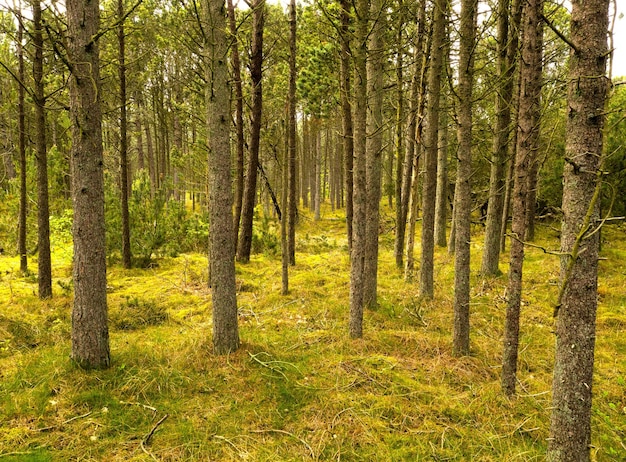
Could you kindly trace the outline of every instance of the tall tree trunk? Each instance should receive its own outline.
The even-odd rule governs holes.
[[[296,134],[296,87],[297,71],[296,66],[297,40],[296,5],[295,0],[290,0],[289,20],[290,36],[289,47],[290,51],[289,58],[289,63],[290,75],[289,82],[288,141],[288,168],[289,172],[288,179],[289,186],[288,199],[288,239],[289,261],[290,265],[295,265],[295,237],[298,201],[297,190],[297,176],[296,167],[297,163]]]
[[[435,0],[434,8],[433,32],[430,67],[428,74],[428,86],[429,96],[427,118],[428,116],[425,138],[425,151],[423,192],[421,248],[420,295],[425,298],[432,299],[434,295],[434,228],[437,164],[438,138],[440,103],[441,76],[443,68],[443,53],[449,0]]]
[[[74,247],[73,275],[74,287],[74,304],[72,314],[72,359],[83,368],[107,368],[110,364],[110,357],[107,312],[106,283],[106,263],[103,174],[103,155],[100,96],[99,51],[98,41],[93,41],[99,31],[100,13],[99,0],[68,0],[66,4],[69,37],[68,44],[69,59],[72,64],[70,82],[70,113],[72,132],[71,168],[72,180],[72,195],[74,211],[73,233]]]
[[[235,93],[235,119],[236,141],[236,169],[234,223],[234,236],[235,248],[237,248],[238,240],[239,226],[241,215],[244,185],[244,145],[243,106],[243,92],[241,76],[241,68],[239,52],[239,45],[237,28],[235,18],[235,10],[232,0],[227,0],[228,10],[229,27],[231,35],[231,54],[233,78],[233,82]]]
[[[470,351],[470,308],[470,243],[471,185],[472,113],[472,94],[474,67],[474,59],[473,54],[476,34],[477,0],[462,0],[461,5],[460,45],[459,56],[459,76],[458,93],[459,97],[458,116],[458,139],[459,145],[458,156],[457,179],[455,190],[455,216],[456,224],[455,247],[454,312],[453,351],[456,356],[468,355]]]
[[[523,41],[520,64],[520,78],[521,90],[520,94],[516,160],[514,177],[512,233],[514,237],[511,242],[509,275],[507,291],[507,302],[504,337],[502,381],[502,387],[505,394],[510,395],[515,393],[519,337],[519,322],[521,301],[524,252],[524,241],[526,233],[526,204],[528,197],[528,185],[527,178],[531,162],[539,146],[539,134],[542,60],[540,14],[542,14],[543,0],[530,0],[525,5],[523,17]]]
[[[448,193],[449,186],[448,183],[448,116],[447,95],[443,94],[441,99],[443,104],[440,114],[440,126],[438,138],[437,173],[437,180],[435,204],[435,221],[434,226],[435,244],[439,247],[447,247],[446,231],[447,223]],[[449,46],[446,46],[445,61],[447,62],[448,58]]]
[[[351,338],[359,338],[363,337],[364,275],[366,236],[366,204],[367,200],[366,175],[366,153],[367,89],[367,48],[369,28],[369,0],[356,0],[355,9],[355,45],[352,51],[355,72],[354,79],[354,149],[353,182],[353,230],[351,255],[350,292],[350,309],[349,332]]]
[[[491,163],[489,195],[485,231],[485,241],[480,273],[486,276],[499,274],[500,236],[502,226],[505,190],[505,169],[508,157],[511,127],[511,110],[513,99],[513,86],[517,58],[519,16],[521,0],[513,0],[512,10],[510,6],[511,0],[499,0],[498,9],[497,41],[499,85],[496,95],[495,108],[496,116]]]
[[[396,227],[395,240],[394,244],[397,245],[399,234],[402,233],[402,240],[404,240],[404,234],[406,226],[406,220],[402,206],[403,180],[403,173],[406,168],[406,163],[412,161],[406,157],[405,142],[405,131],[404,120],[405,116],[404,103],[404,48],[403,33],[405,25],[405,7],[402,0],[398,0],[397,11],[398,20],[396,34],[397,57],[396,68],[396,83],[397,87],[396,94],[397,107],[396,112],[396,130],[395,134],[396,150],[396,169],[395,184],[396,212]],[[396,266],[402,269],[402,249],[398,252],[394,246],[394,252],[396,259]]]
[[[315,117],[314,122],[315,131],[314,129],[314,163],[312,187],[314,194],[314,200],[312,203],[314,211],[314,220],[319,221],[321,217],[322,187],[322,159],[321,136],[321,120]]]
[[[263,53],[263,40],[265,16],[265,0],[255,0],[252,6],[253,12],[253,34],[250,62],[250,68],[252,87],[252,109],[250,135],[250,147],[243,198],[240,229],[237,251],[237,261],[242,262],[248,262],[250,258],[255,201],[256,197],[258,164],[260,145],[260,135],[262,119],[262,75]]]
[[[348,0],[340,0],[341,11],[340,15],[341,19],[340,32],[341,47],[340,58],[340,96],[341,102],[345,173],[345,186],[346,194],[345,198],[348,248],[350,252],[352,247],[353,199],[353,175],[354,145],[351,97],[350,32],[351,25],[350,8],[351,2]]]
[[[572,2],[570,41],[577,48],[570,51],[567,130],[565,156],[563,206],[564,217],[561,238],[561,294],[557,304],[556,337],[556,351],[552,392],[551,424],[547,460],[555,462],[590,461],[591,427],[590,423],[597,301],[597,281],[599,237],[596,231],[599,215],[599,198],[605,115],[605,103],[608,84],[606,76],[608,12],[609,0],[578,0]]]
[[[52,276],[51,263],[49,209],[48,174],[46,138],[45,105],[46,101],[43,78],[43,30],[41,5],[39,0],[34,0],[33,5],[33,24],[34,28],[33,43],[35,50],[33,66],[35,112],[37,173],[38,197],[38,280],[39,298],[44,299],[52,296]]]
[[[205,39],[206,57],[206,90],[208,142],[210,236],[210,279],[212,295],[213,319],[213,341],[214,351],[218,354],[225,354],[238,350],[239,342],[235,274],[232,204],[233,200],[231,176],[230,131],[230,91],[228,81],[228,38],[226,34],[226,15],[224,0],[207,0],[205,4],[207,27],[208,34]]]
[[[394,246],[394,251],[397,269],[403,269],[403,255],[405,251],[405,242],[407,219],[409,212],[409,205],[412,192],[413,167],[421,148],[417,146],[418,132],[422,128],[421,120],[422,114],[421,109],[424,105],[426,56],[425,50],[426,38],[425,28],[426,18],[426,2],[420,2],[418,17],[417,44],[414,56],[415,62],[415,70],[411,85],[411,91],[410,116],[408,126],[407,148],[405,154],[403,165],[401,193],[400,214],[397,218]],[[410,250],[412,255],[414,246],[410,245]],[[414,270],[411,264],[410,271]]]
[[[27,171],[25,120],[25,93],[22,85],[18,85],[18,145],[20,164],[20,203],[18,225],[18,252],[20,256],[20,270],[22,274],[27,274],[28,270],[28,263],[26,243],[27,231],[27,225],[26,221],[27,215]],[[17,45],[18,59],[18,76],[21,82],[25,81],[24,57],[23,48],[23,30],[21,10],[19,11]]]
[[[383,30],[386,24],[386,10],[383,6],[382,0],[372,0],[370,15],[372,23],[368,46],[367,75],[367,95],[368,103],[366,153],[366,186],[367,190],[366,209],[366,239],[364,273],[364,305],[371,308],[376,307],[377,303],[377,288],[379,221],[380,211],[383,132],[383,83],[385,55]]]
[[[130,242],[130,228],[129,207],[128,203],[129,199],[129,180],[128,155],[127,116],[126,77],[125,52],[124,9],[124,0],[118,0],[118,19],[119,23],[118,30],[118,55],[119,63],[118,67],[120,108],[120,179],[121,201],[122,231],[122,259],[124,268],[129,269],[132,265],[132,256]]]

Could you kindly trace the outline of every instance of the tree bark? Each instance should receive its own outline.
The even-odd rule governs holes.
[[[439,247],[447,247],[446,232],[447,224],[448,190],[449,188],[448,181],[448,108],[446,105],[446,95],[442,95],[442,101],[444,104],[440,113],[440,128],[438,138],[437,171],[437,179],[435,205],[435,221],[434,226],[435,244]],[[445,48],[449,51],[449,46]],[[448,52],[446,55],[446,62]]]
[[[382,156],[383,132],[383,83],[385,55],[383,31],[386,24],[385,18],[386,14],[381,0],[372,0],[370,15],[372,19],[371,31],[369,35],[367,69],[367,97],[368,101],[366,153],[366,183],[367,193],[365,261],[364,266],[364,306],[374,308],[377,304],[377,296],[378,246],[380,213]]]
[[[518,41],[519,13],[521,4],[520,0],[513,0],[512,9],[510,5],[510,0],[499,0],[498,7],[497,42],[499,87],[496,94],[495,109],[496,117],[491,162],[489,195],[485,231],[485,238],[484,249],[481,266],[481,275],[490,276],[499,274],[500,236],[502,226],[505,190],[505,179],[509,148],[511,127],[511,113]]]
[[[509,275],[508,280],[503,355],[502,388],[504,393],[512,396],[515,392],[519,337],[519,324],[522,288],[522,280],[524,253],[524,241],[526,234],[526,206],[528,198],[528,176],[530,165],[539,147],[539,135],[542,61],[542,29],[540,25],[540,17],[543,7],[543,0],[530,0],[525,4],[523,18],[523,40],[520,64],[520,81],[521,89],[519,101],[519,110],[516,160],[514,176],[512,232],[513,238],[511,242]]]
[[[355,72],[354,79],[354,122],[353,209],[353,228],[351,259],[350,286],[350,307],[349,334],[351,338],[361,338],[363,334],[364,282],[364,275],[366,236],[366,203],[367,199],[366,176],[366,150],[367,92],[367,39],[369,31],[369,0],[356,0],[355,43],[352,51]]]
[[[597,282],[599,237],[596,231],[599,215],[598,197],[600,192],[601,160],[603,149],[603,132],[605,121],[605,104],[608,85],[606,74],[608,16],[609,0],[578,0],[572,2],[570,40],[577,49],[570,51],[567,130],[565,156],[563,206],[564,217],[561,238],[561,274],[562,294],[557,303],[556,337],[556,352],[552,390],[553,394],[549,445],[547,459],[554,462],[590,461],[592,388],[597,300]]]
[[[250,133],[250,142],[249,157],[246,174],[241,215],[240,233],[238,241],[237,254],[237,261],[246,263],[250,260],[253,221],[256,198],[258,162],[260,146],[260,135],[262,119],[262,75],[263,53],[263,40],[265,16],[265,0],[255,0],[252,7],[253,11],[253,35],[250,62],[250,69],[252,85],[252,109]]]
[[[233,200],[231,177],[230,128],[230,90],[228,82],[228,38],[226,34],[226,12],[224,0],[206,0],[205,9],[208,34],[205,39],[206,57],[206,92],[208,139],[209,193],[210,239],[209,245],[210,277],[213,312],[213,343],[215,354],[225,354],[238,350],[239,342],[234,255],[233,222],[232,206]]]
[[[443,66],[443,53],[449,0],[435,0],[434,8],[433,32],[430,67],[428,74],[428,86],[429,96],[427,118],[427,124],[425,136],[425,151],[423,191],[421,249],[421,260],[419,292],[422,297],[432,299],[434,295],[434,229],[438,140],[440,101],[441,77]]]
[[[288,141],[288,185],[289,189],[288,196],[288,241],[289,261],[290,265],[295,265],[295,235],[297,220],[297,209],[298,205],[297,186],[297,176],[296,167],[297,163],[296,106],[296,87],[297,71],[296,66],[297,40],[297,28],[296,7],[295,0],[290,0],[289,18],[290,38],[289,46],[290,50],[289,60],[290,78],[289,82]]]
[[[239,44],[237,28],[235,18],[235,10],[232,0],[228,0],[227,4],[228,10],[229,27],[232,41],[231,46],[231,51],[233,79],[233,84],[235,92],[235,119],[236,141],[236,170],[234,221],[234,238],[235,248],[237,248],[238,240],[239,227],[241,215],[244,185],[244,145],[243,106],[243,92],[241,76],[241,68],[239,52]]]
[[[69,37],[68,52],[71,65],[70,90],[70,113],[72,132],[71,167],[72,181],[72,196],[74,211],[73,233],[74,247],[73,275],[74,285],[74,304],[72,314],[72,359],[83,368],[107,368],[110,364],[110,357],[107,315],[105,226],[104,215],[103,157],[100,96],[99,49],[98,42],[93,40],[99,31],[100,13],[98,0],[68,0],[66,5]]]
[[[128,164],[127,107],[126,84],[125,45],[124,16],[124,0],[118,0],[118,21],[120,21],[118,28],[118,56],[119,62],[118,66],[120,109],[120,179],[121,201],[122,231],[122,259],[124,268],[128,269],[132,267],[132,255],[130,241],[130,228],[129,207],[128,203],[129,199],[129,169]]]
[[[38,282],[39,298],[44,299],[52,297],[52,275],[51,264],[49,210],[48,175],[47,156],[45,110],[46,97],[44,93],[43,72],[43,31],[41,5],[39,0],[34,0],[33,5],[33,24],[34,28],[33,43],[35,50],[33,66],[35,112],[37,175],[38,197]]]
[[[20,163],[20,202],[18,224],[18,252],[20,256],[20,270],[23,275],[27,274],[28,270],[28,261],[26,244],[27,232],[27,175],[26,143],[25,122],[25,94],[23,86],[18,84],[18,147]],[[24,57],[23,46],[23,30],[21,10],[19,12],[17,44],[18,60],[18,76],[22,83],[25,81]]]
[[[472,106],[472,95],[474,63],[473,53],[476,33],[477,5],[477,0],[461,0],[461,16],[459,62],[459,75],[458,94],[459,98],[458,115],[458,138],[459,148],[458,153],[457,180],[455,190],[455,218],[456,222],[455,247],[455,269],[453,351],[456,356],[468,355],[470,351],[470,260],[471,192]]]

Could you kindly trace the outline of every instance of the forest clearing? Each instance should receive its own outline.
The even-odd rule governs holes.
[[[207,256],[195,253],[159,258],[154,268],[125,270],[118,265],[109,267],[108,282],[112,363],[109,370],[82,371],[69,360],[71,246],[54,239],[54,299],[41,301],[36,297],[36,279],[19,276],[19,258],[0,256],[0,373],[0,460],[12,461],[85,460],[248,460],[252,461],[307,460],[444,460],[521,461],[544,460],[548,436],[551,379],[554,359],[553,306],[557,294],[558,258],[531,247],[526,254],[520,344],[519,395],[507,399],[499,389],[506,276],[482,279],[472,267],[471,322],[471,356],[453,357],[451,348],[453,259],[444,248],[436,251],[436,298],[420,303],[415,282],[407,282],[394,264],[391,210],[384,209],[380,242],[379,308],[366,311],[364,339],[353,340],[348,337],[348,261],[343,216],[325,209],[319,222],[304,214],[297,240],[298,263],[293,269],[290,295],[281,295],[280,254],[270,248],[253,256],[249,264],[236,266],[242,348],[226,357],[212,355],[210,292],[207,286]],[[626,295],[626,228],[622,224],[605,229],[600,266],[598,323],[592,418],[592,459],[599,461],[623,460],[626,449]],[[551,250],[559,245],[552,222],[540,223],[536,244]],[[479,262],[481,226],[473,227],[472,261]]]

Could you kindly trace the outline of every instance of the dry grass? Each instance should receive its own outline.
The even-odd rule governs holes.
[[[365,339],[354,341],[347,337],[349,266],[341,217],[326,210],[326,218],[314,223],[306,214],[298,235],[297,266],[291,270],[291,294],[280,296],[280,257],[255,254],[250,264],[237,267],[242,348],[225,358],[212,355],[210,294],[206,287],[206,259],[198,254],[160,260],[157,268],[126,270],[116,266],[109,270],[112,364],[110,370],[85,372],[74,367],[68,359],[70,300],[67,290],[55,282],[55,298],[41,303],[35,296],[36,280],[17,275],[18,260],[0,257],[0,460],[209,460],[288,461],[311,460],[431,460],[522,461],[543,460],[548,432],[554,335],[551,303],[556,295],[558,260],[530,248],[526,265],[518,396],[508,401],[499,391],[500,356],[506,277],[484,280],[474,276],[472,306],[472,356],[458,359],[451,355],[453,259],[443,249],[437,250],[436,301],[423,303],[416,295],[416,286],[405,282],[394,266],[390,225],[381,239],[379,309],[365,313]],[[599,295],[597,358],[593,415],[594,460],[621,460],[626,451],[626,297],[623,287],[626,274],[626,229],[614,227],[605,232]],[[55,273],[67,288],[70,258],[63,247],[55,252]],[[558,244],[552,230],[541,228],[539,245],[555,248]],[[472,248],[474,265],[479,262],[482,235],[476,228]]]

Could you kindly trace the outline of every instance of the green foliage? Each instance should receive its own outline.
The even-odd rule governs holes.
[[[604,190],[602,205],[602,209],[606,211],[614,198],[612,216],[622,216],[626,215],[626,196],[624,193],[626,186],[626,85],[617,86],[610,99],[609,104],[608,119],[606,125],[606,144],[605,151],[607,155],[604,169],[607,173],[605,180],[607,186]]]
[[[168,198],[170,194],[170,184],[165,184],[153,192],[147,172],[139,171],[133,183],[131,195],[129,199],[129,217],[131,229],[131,249],[137,265],[142,267],[149,266],[155,257],[176,256],[181,252],[196,251],[206,251],[208,243],[208,224],[206,216],[188,212],[183,203]],[[107,251],[110,258],[118,259],[121,246],[121,212],[118,186],[108,177],[106,195]]]
[[[280,248],[279,231],[274,220],[264,213],[262,215],[259,220],[259,214],[260,207],[255,207],[255,219],[253,223],[251,253],[263,253],[267,255],[274,256],[280,254]]]

